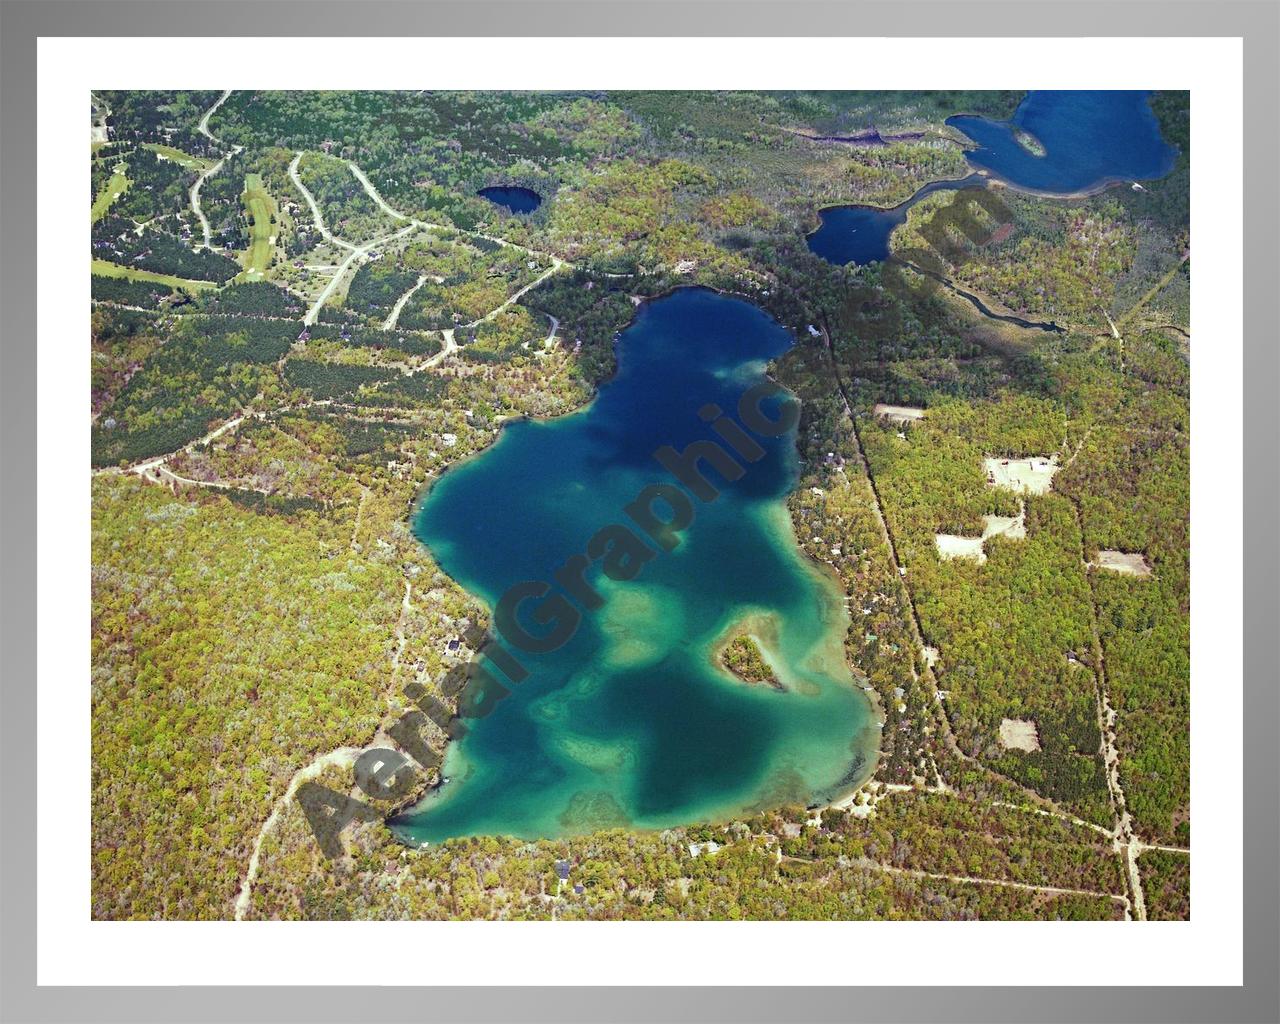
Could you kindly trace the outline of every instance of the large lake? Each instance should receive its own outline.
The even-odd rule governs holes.
[[[594,565],[586,577],[605,599],[563,647],[545,654],[515,653],[531,674],[486,716],[468,720],[466,736],[450,744],[443,769],[449,781],[392,824],[405,839],[421,842],[482,833],[550,838],[612,825],[657,828],[728,817],[754,808],[829,800],[865,779],[873,765],[880,735],[874,711],[850,675],[842,647],[849,620],[840,589],[804,557],[796,542],[784,501],[798,479],[794,430],[772,440],[753,434],[765,453],[733,484],[708,474],[722,493],[713,502],[694,501],[696,516],[673,551],[660,551],[633,580],[610,581]],[[622,511],[649,484],[675,480],[653,457],[658,447],[716,438],[698,412],[709,402],[732,412],[744,392],[764,380],[765,364],[792,345],[792,335],[752,304],[699,289],[684,289],[643,306],[618,341],[618,372],[585,410],[555,420],[510,422],[493,446],[445,474],[424,497],[414,530],[445,570],[492,609],[509,586],[525,580],[547,580],[606,523],[630,523]],[[741,621],[759,638],[784,689],[739,681],[714,664],[716,642]]]
[[[953,116],[946,121],[977,143],[977,148],[965,153],[971,165],[1025,191],[1062,195],[1093,191],[1115,182],[1151,180],[1162,177],[1173,168],[1177,151],[1163,140],[1146,91],[1077,91],[1030,91],[1008,122],[970,115]],[[1032,135],[1044,152],[1039,156],[1017,139],[1017,129]]]

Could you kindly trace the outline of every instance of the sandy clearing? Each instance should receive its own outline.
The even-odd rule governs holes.
[[[1025,505],[1020,508],[1018,517],[1006,517],[987,514],[983,516],[984,528],[982,535],[977,537],[942,534],[935,534],[935,542],[939,556],[945,560],[960,558],[967,558],[975,560],[980,564],[985,563],[987,559],[984,548],[985,541],[996,536],[1004,536],[1016,540],[1025,539]]]
[[[983,538],[942,534],[938,534],[934,537],[940,559],[949,560],[960,558],[966,558],[975,559],[980,565],[986,561],[986,556],[983,550]]]
[[[982,537],[983,541],[995,536],[1004,536],[1010,539],[1019,540],[1026,538],[1025,505],[1021,505],[1018,517],[1006,517],[987,514],[983,516],[984,530]]]
[[[1020,459],[984,458],[983,465],[989,486],[999,487],[1026,494],[1044,494],[1050,490],[1053,476],[1059,469],[1056,456],[1034,456]]]
[[[1033,752],[1041,750],[1036,723],[1032,720],[1012,719],[1006,718],[1002,720],[999,732],[1001,746],[1007,749],[1016,749],[1028,752]]]
[[[924,408],[901,406],[877,403],[872,410],[875,417],[884,419],[895,425],[906,425],[921,420],[924,416]]]
[[[1149,577],[1153,571],[1142,553],[1128,553],[1115,550],[1101,550],[1092,565],[1098,568],[1110,570],[1121,574],[1139,577]]]

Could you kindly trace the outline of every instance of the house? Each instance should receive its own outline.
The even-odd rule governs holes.
[[[558,878],[562,881],[568,881],[571,868],[571,863],[566,860],[557,860],[554,867]]]

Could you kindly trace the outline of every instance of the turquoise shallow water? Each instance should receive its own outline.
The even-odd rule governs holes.
[[[873,711],[851,678],[842,651],[848,620],[842,595],[799,551],[783,501],[797,480],[793,431],[775,439],[754,435],[765,453],[731,484],[708,472],[721,495],[710,503],[694,500],[695,518],[673,551],[656,552],[633,580],[608,580],[595,563],[586,576],[604,600],[600,609],[584,610],[573,637],[557,650],[537,655],[511,649],[530,674],[484,717],[469,719],[465,737],[450,745],[443,769],[449,781],[392,824],[403,837],[416,842],[479,834],[551,837],[612,825],[658,828],[716,818],[785,802],[813,803],[833,797],[869,773],[879,739]],[[684,446],[716,435],[697,413],[708,402],[733,412],[742,393],[764,380],[764,366],[793,343],[790,334],[750,303],[697,289],[683,289],[644,306],[618,340],[619,371],[585,410],[553,421],[510,423],[494,446],[444,475],[422,501],[414,531],[448,573],[493,608],[508,587],[523,580],[547,580],[606,523],[632,524],[622,511],[648,484],[675,482],[653,454],[661,445]],[[760,639],[786,689],[741,683],[714,664],[714,649],[727,630],[744,620]],[[542,602],[532,600],[519,620],[537,634],[531,615]],[[777,416],[781,399],[772,399],[765,410]]]

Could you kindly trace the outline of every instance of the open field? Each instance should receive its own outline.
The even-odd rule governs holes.
[[[968,537],[955,535],[939,534],[935,538],[936,547],[940,558],[947,560],[959,558],[967,558],[976,560],[980,564],[985,563],[986,556],[983,550],[983,537]]]
[[[984,525],[981,537],[944,534],[935,534],[935,543],[939,557],[945,560],[964,558],[976,560],[981,565],[987,561],[985,542],[994,537],[1002,536],[1012,540],[1022,540],[1027,537],[1025,505],[1016,517],[985,514],[981,517]]]
[[[1058,471],[1057,458],[1045,456],[1026,458],[984,458],[983,465],[990,486],[1012,490],[1018,493],[1041,495],[1049,492],[1054,474]]]
[[[215,282],[186,279],[125,266],[95,258],[92,262],[92,273],[100,276],[155,283],[191,292],[196,292],[217,287]]]
[[[260,175],[252,173],[246,175],[243,199],[249,220],[250,245],[241,259],[248,279],[258,279],[262,277],[272,262],[274,245],[276,237],[276,204],[265,188]]]
[[[154,143],[144,143],[142,148],[155,152],[158,156],[176,163],[186,168],[202,171],[209,169],[216,162],[194,156],[172,146]]]
[[[1036,725],[1033,721],[1004,718],[1001,723],[999,736],[1001,744],[1005,749],[1014,749],[1030,752],[1040,751],[1041,746]]]
[[[123,164],[118,164],[111,177],[94,201],[91,208],[91,223],[96,223],[105,215],[111,206],[130,186],[131,182],[126,175]]]
[[[1026,513],[1024,505],[1016,517],[983,514],[984,529],[982,536],[983,541],[996,536],[1003,536],[1013,540],[1021,540],[1026,538]]]
[[[1143,553],[1129,553],[1112,550],[1100,550],[1094,564],[1099,568],[1125,575],[1140,577],[1149,577],[1152,571]]]
[[[906,425],[921,420],[924,416],[924,410],[919,408],[878,403],[873,406],[873,415],[884,419],[897,425]]]

